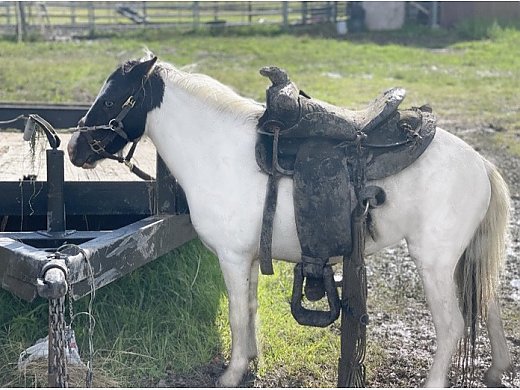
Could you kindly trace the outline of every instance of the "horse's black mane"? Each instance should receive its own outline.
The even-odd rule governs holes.
[[[128,60],[120,66],[120,68],[123,74],[125,74],[129,72],[134,66],[140,63],[140,61],[138,60]]]

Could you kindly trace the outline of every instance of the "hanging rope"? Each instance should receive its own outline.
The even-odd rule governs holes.
[[[81,312],[74,314],[72,302],[73,302],[73,287],[69,280],[67,280],[69,288],[68,290],[69,310],[69,317],[70,321],[68,327],[72,328],[72,324],[76,317],[82,315],[86,315],[88,318],[88,327],[87,331],[88,337],[89,355],[87,363],[87,370],[85,380],[85,387],[90,388],[92,387],[94,374],[93,370],[94,353],[93,340],[94,330],[96,323],[93,313],[93,304],[96,293],[94,271],[89,259],[87,252],[79,246],[74,244],[66,244],[57,249],[57,252],[71,248],[80,253],[81,253],[86,263],[88,272],[88,279],[90,287],[90,300],[89,300],[87,312]],[[68,267],[68,255],[65,261]]]

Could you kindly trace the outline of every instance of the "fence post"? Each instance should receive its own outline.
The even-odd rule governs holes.
[[[76,21],[76,5],[73,1],[73,3],[71,3],[70,16],[71,20],[70,20],[72,28],[73,27],[75,27]]]
[[[26,36],[27,32],[25,13],[24,5],[22,1],[17,1],[15,7],[16,5],[16,10],[17,32],[17,40],[18,42],[22,42]]]
[[[303,1],[305,2],[301,2],[301,5],[302,21],[301,21],[303,25],[307,24],[307,2]]]
[[[8,1],[5,5],[6,9],[7,25],[10,26],[11,24],[11,5]]]
[[[147,26],[145,25],[148,23],[147,10],[147,2],[143,0],[142,5],[143,21],[143,25]]]
[[[438,2],[436,1],[432,1],[431,4],[431,27],[434,28],[434,29],[439,27],[439,25]]]
[[[200,22],[200,14],[199,3],[198,1],[194,1],[193,4],[193,26],[194,30],[197,30],[199,28]]]
[[[282,4],[282,10],[283,24],[284,28],[287,28],[289,25],[289,21],[288,14],[289,8],[288,3],[287,1],[283,1]]]
[[[88,15],[89,35],[92,36],[93,36],[95,32],[95,19],[94,8],[94,4],[91,0],[87,5],[88,9]]]

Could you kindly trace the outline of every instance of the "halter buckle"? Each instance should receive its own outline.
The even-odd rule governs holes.
[[[122,162],[128,167],[130,171],[132,171],[134,167],[134,165],[131,161],[124,159]]]
[[[136,101],[133,95],[130,95],[123,105],[123,107],[128,107],[133,108],[135,105]]]

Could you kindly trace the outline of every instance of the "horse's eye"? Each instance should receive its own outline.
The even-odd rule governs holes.
[[[108,100],[104,102],[105,107],[109,108],[113,107],[114,103],[113,101],[108,101]]]

